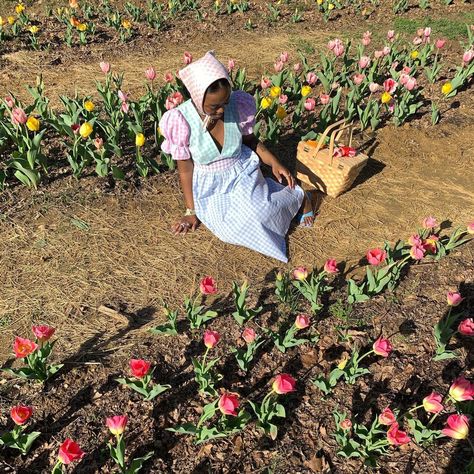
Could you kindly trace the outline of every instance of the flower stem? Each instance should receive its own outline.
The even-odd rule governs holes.
[[[362,360],[369,355],[375,352],[374,351],[373,349],[359,357],[356,361],[357,366],[361,361]]]

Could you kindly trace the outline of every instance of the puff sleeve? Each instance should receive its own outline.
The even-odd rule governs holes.
[[[185,160],[191,158],[189,147],[190,127],[186,120],[179,110],[175,109],[171,109],[164,114],[159,122],[160,132],[165,138],[160,148],[166,153],[170,154],[174,160]]]
[[[239,90],[234,92],[239,123],[239,127],[243,136],[253,134],[253,129],[255,125],[256,106],[254,97],[243,91]]]

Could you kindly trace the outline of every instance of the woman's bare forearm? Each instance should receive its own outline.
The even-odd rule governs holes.
[[[262,162],[271,167],[274,165],[279,163],[279,161],[275,155],[271,151],[267,149],[265,145],[261,142],[253,135],[248,135],[243,137],[243,143],[254,151],[258,155]]]
[[[194,203],[192,186],[192,182],[194,165],[192,159],[186,160],[177,160],[178,172],[181,186],[182,190],[184,196],[185,206],[190,209],[194,209]]]

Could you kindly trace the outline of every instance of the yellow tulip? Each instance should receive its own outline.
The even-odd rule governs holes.
[[[15,17],[11,16],[9,16],[8,15],[7,20],[9,24],[9,25],[13,25],[15,22]]]
[[[221,3],[221,1],[219,0],[215,0],[215,5],[216,7],[220,7]]]
[[[272,86],[270,90],[270,97],[275,98],[279,97],[281,93],[281,88],[277,86]]]
[[[78,30],[82,32],[86,31],[87,29],[87,24],[83,23],[79,23],[77,27]]]
[[[344,357],[337,366],[339,370],[344,370],[344,369],[346,366],[349,359],[348,357]]]
[[[287,115],[287,112],[284,107],[280,106],[278,106],[276,113],[276,115],[279,120],[283,120]]]
[[[144,145],[145,141],[145,136],[141,133],[137,133],[135,139],[135,143],[137,147],[141,147]]]
[[[90,136],[93,131],[93,129],[92,125],[88,122],[84,122],[81,126],[79,130],[81,137],[86,138]]]
[[[391,101],[392,97],[388,92],[384,92],[381,97],[381,102],[384,104],[389,103]]]
[[[95,106],[93,102],[91,101],[87,101],[84,103],[84,107],[88,112],[92,112],[95,108]]]
[[[15,10],[18,15],[19,15],[25,10],[25,6],[21,3],[20,3],[16,5]]]
[[[330,3],[328,6],[328,10],[333,10],[334,8],[334,4]]]
[[[302,97],[306,97],[307,96],[311,93],[312,89],[310,86],[306,85],[302,87],[301,92]]]
[[[29,28],[30,33],[32,33],[34,35],[38,33],[39,32],[39,28],[35,25],[34,25]]]
[[[411,52],[411,58],[414,59],[414,60],[418,58],[419,54],[420,53],[416,50],[415,50]]]
[[[123,28],[128,30],[131,29],[132,25],[130,21],[125,19],[125,20],[122,21],[122,26]]]
[[[161,130],[159,126],[158,125],[157,130],[158,133],[161,137],[162,135]]]
[[[38,131],[40,127],[40,121],[34,117],[32,116],[30,116],[27,121],[26,124],[27,128],[31,131]]]
[[[6,20],[2,19],[4,18],[0,16],[0,27],[4,27],[2,26],[6,24]]]
[[[446,82],[448,83],[443,84],[442,89],[441,88],[443,94],[446,95],[448,95],[453,89],[452,84],[450,82]]]
[[[317,4],[320,5],[322,5],[324,1],[325,0],[317,0]]]
[[[270,107],[272,105],[272,101],[271,98],[267,97],[263,97],[261,101],[261,105],[260,103],[262,109],[266,109]]]

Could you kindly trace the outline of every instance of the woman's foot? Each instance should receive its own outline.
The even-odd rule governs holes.
[[[300,227],[311,227],[314,223],[314,210],[311,198],[311,194],[306,190],[304,197],[303,203],[297,216],[298,218],[298,223]]]

